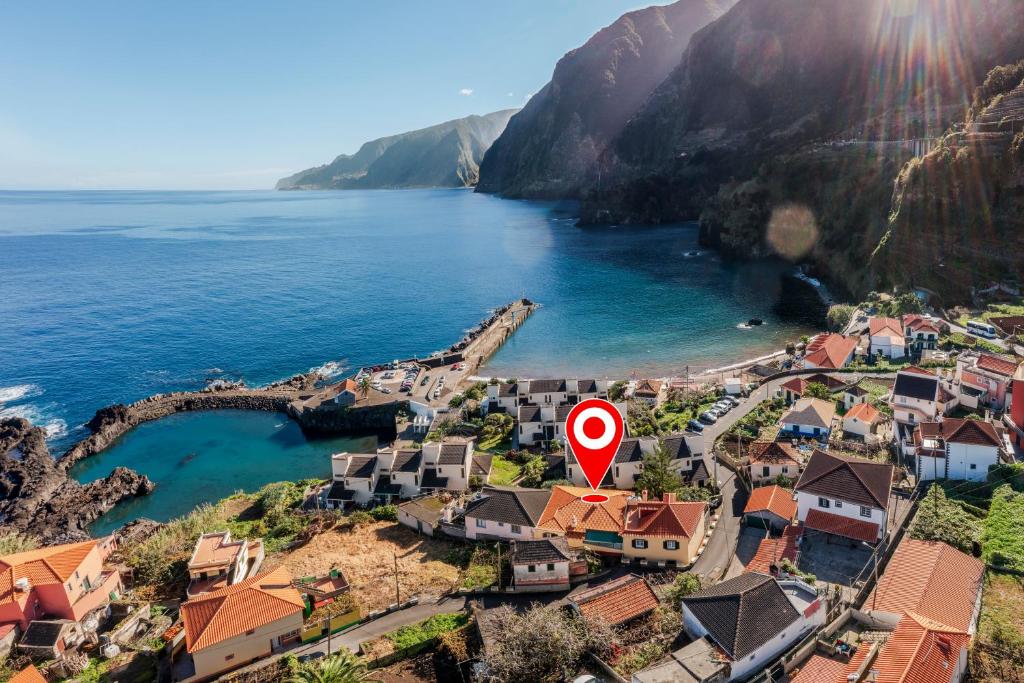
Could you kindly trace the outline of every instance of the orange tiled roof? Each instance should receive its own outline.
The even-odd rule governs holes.
[[[907,373],[923,375],[931,377],[935,377],[936,373],[932,371],[916,366],[908,366],[898,371],[898,373]]]
[[[900,544],[879,580],[878,585],[864,603],[880,611],[897,613],[914,612],[922,616],[964,631],[969,631],[974,617],[974,608],[982,586],[984,567],[982,562],[943,543],[906,538]]]
[[[29,666],[17,673],[8,680],[8,683],[47,683],[46,680],[34,665],[29,664]]]
[[[814,341],[808,349],[810,353],[805,356],[805,361],[815,366],[827,369],[838,369],[843,367],[849,357],[857,347],[857,339],[837,334],[830,334]]]
[[[989,354],[980,354],[976,362],[976,367],[1007,377],[1013,377],[1018,366],[1018,363]]]
[[[912,612],[903,616],[871,667],[879,673],[874,683],[948,683],[952,678],[952,672],[958,667],[961,651],[969,645],[970,635]]]
[[[627,575],[580,593],[570,598],[585,619],[602,618],[612,625],[622,624],[654,610],[659,604],[658,598],[651,587],[642,577],[635,575]]]
[[[607,502],[597,504],[582,502],[581,497],[594,493],[592,489],[568,486],[554,486],[550,497],[538,523],[538,527],[562,533],[573,531],[581,533],[587,530],[621,533],[623,528],[623,512],[628,498],[633,495],[632,492],[609,489],[602,489],[600,493],[610,497]]]
[[[797,673],[789,678],[790,683],[836,683],[841,680],[846,682],[846,674],[847,662],[831,658],[818,654],[814,654],[802,665]]]
[[[797,542],[802,532],[801,528],[791,524],[785,528],[781,537],[777,538],[768,538],[762,539],[754,556],[744,569],[744,573],[757,572],[755,573],[770,574],[770,565],[779,563],[785,558],[795,563],[798,553]]]
[[[637,501],[626,504],[622,534],[646,536],[668,536],[692,538],[707,509],[707,504],[702,502],[689,502],[654,500],[652,501]]]
[[[776,485],[753,488],[747,504],[744,510],[744,514],[754,512],[768,511],[787,521],[791,521],[796,516],[797,505],[793,497],[793,492]]]
[[[867,403],[858,403],[844,415],[844,419],[857,419],[863,422],[870,424],[881,418],[881,412],[873,406]]]
[[[903,327],[899,321],[893,318],[882,317],[870,318],[869,325],[870,336],[880,336],[887,332],[891,335],[900,337],[902,341],[904,337],[904,331]]]
[[[909,327],[915,331],[929,331],[938,334],[940,331],[934,323],[920,315],[916,314],[905,314],[902,321],[905,327]]]
[[[871,522],[858,520],[812,508],[808,513],[804,524],[806,528],[865,542],[874,543],[878,540],[879,525]]]
[[[357,383],[351,378],[346,378],[338,387],[338,394],[348,391],[349,392],[356,393],[359,387]]]
[[[187,650],[191,653],[240,635],[293,614],[302,612],[305,605],[299,592],[290,586],[292,578],[286,568],[282,567],[270,572],[255,576],[225,588],[190,599],[180,606],[186,633]]]
[[[646,379],[638,382],[634,390],[634,395],[640,394],[654,396],[658,395],[662,386],[662,382],[659,380]]]
[[[0,556],[0,605],[16,600],[15,582],[22,578],[27,578],[31,586],[62,584],[74,574],[86,557],[97,545],[96,539],[77,543],[46,547],[14,554]]]

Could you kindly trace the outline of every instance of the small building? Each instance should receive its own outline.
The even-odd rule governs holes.
[[[604,583],[598,586],[570,596],[569,601],[574,610],[586,620],[600,619],[613,626],[619,626],[643,617],[654,611],[660,603],[654,591],[644,578],[631,574]]]
[[[1019,365],[1017,361],[987,353],[963,353],[957,359],[956,378],[961,388],[960,402],[967,407],[978,409],[988,408],[1001,412],[1006,406],[1011,383]]]
[[[894,469],[893,465],[815,450],[795,487],[798,507],[797,519],[804,524],[805,534],[809,530],[852,541],[861,541],[873,544],[884,537],[886,530],[888,507]]]
[[[896,319],[885,317],[874,317],[869,320],[869,351],[872,356],[898,360],[906,357],[906,342],[902,322]]]
[[[801,376],[795,377],[789,380],[782,385],[779,390],[779,397],[783,398],[787,404],[791,404],[803,397],[807,387],[813,384],[820,384],[826,387],[830,392],[835,393],[846,387],[846,383],[829,375],[822,373],[818,373],[808,376]]]
[[[627,437],[622,440],[611,465],[599,486],[625,490],[633,489],[643,469],[645,458],[654,452],[660,443],[656,437]],[[671,459],[671,468],[680,474],[688,485],[705,485],[710,479],[703,457],[703,436],[691,433],[665,435],[660,442]],[[590,487],[583,470],[579,465],[571,446],[566,443],[566,477],[577,487]],[[625,411],[625,404],[621,404],[623,415]]]
[[[858,345],[858,340],[854,337],[848,337],[838,334],[829,334],[818,336],[811,340],[806,349],[803,363],[804,368],[809,369],[837,370],[843,368],[852,361]]]
[[[727,681],[741,681],[761,670],[770,662],[797,643],[806,635],[824,622],[825,614],[816,590],[797,579],[779,581],[770,576],[756,573],[746,573],[682,598],[683,626],[687,634],[694,639],[710,638],[718,647],[717,658],[728,663],[730,671]]]
[[[586,561],[577,561],[575,554],[570,551],[567,541],[563,538],[550,538],[531,540],[511,540],[511,554],[510,559],[513,575],[513,584],[516,591],[533,592],[568,590],[570,586],[570,579],[575,569],[576,575],[587,573]]]
[[[743,517],[745,525],[780,530],[788,527],[796,517],[797,508],[793,492],[775,485],[753,488],[744,511]]]
[[[777,480],[781,476],[791,479],[797,479],[803,467],[803,458],[798,449],[782,441],[756,441],[751,444],[748,451],[750,481],[756,485]]]
[[[464,516],[467,540],[507,540],[530,539],[537,537],[541,518],[547,504],[553,494],[548,490],[489,486],[482,489],[474,500],[467,505]]]
[[[254,541],[240,540],[233,540],[229,530],[202,534],[197,541],[188,564],[190,582],[186,592],[190,598],[203,593],[232,585],[256,573],[261,566],[265,556],[264,544],[260,538]]]
[[[754,572],[778,576],[783,561],[788,561],[796,565],[799,553],[799,541],[803,532],[799,526],[792,524],[785,527],[780,537],[767,536],[760,541],[754,556],[744,568],[744,573]]]
[[[894,418],[897,423],[911,425],[925,421],[933,421],[954,408],[958,403],[948,387],[944,386],[940,378],[935,373],[912,366],[898,372],[889,400],[893,410]]]
[[[662,381],[654,379],[644,379],[637,382],[633,391],[633,398],[643,402],[653,407],[657,407],[660,403],[662,399],[662,392],[664,385]]]
[[[1000,462],[1003,450],[1003,442],[995,426],[991,422],[969,419],[945,418],[940,422],[925,422],[918,425],[913,436],[914,446],[910,454],[914,457],[916,477],[921,481],[944,479],[979,481],[986,480],[989,469]]]
[[[673,493],[665,493],[661,500],[648,500],[645,491],[640,498],[630,497],[625,505],[622,528],[622,559],[648,565],[676,567],[687,567],[697,559],[708,525],[709,507],[707,503],[677,501]]]
[[[904,327],[906,348],[910,354],[919,355],[926,350],[933,350],[937,349],[940,331],[936,322],[924,316],[917,314],[907,314],[901,319]]]
[[[798,437],[810,437],[827,443],[836,411],[836,406],[834,402],[813,398],[801,398],[779,420],[783,431]]]
[[[47,681],[33,664],[29,664],[26,668],[13,675],[8,681],[8,683],[47,683]]]
[[[354,405],[358,401],[359,386],[353,379],[348,378],[337,385],[337,392],[333,400],[335,404],[346,406]]]
[[[292,585],[292,576],[282,567],[271,572],[251,577],[233,585],[192,598],[181,605],[181,614],[184,625],[187,652],[192,656],[196,680],[210,680],[223,673],[264,658],[299,641],[306,604],[302,596]]]
[[[720,650],[711,638],[706,637],[694,641],[675,651],[663,661],[633,673],[630,683],[720,683],[729,680],[730,665],[720,656]]]
[[[969,634],[909,611],[900,621],[879,652],[871,669],[874,676],[873,683],[906,683],[932,681],[940,681],[944,683],[959,683],[963,681],[967,668],[968,652],[971,638]]]
[[[858,404],[870,401],[870,393],[858,384],[846,386],[841,393],[840,398],[842,402],[844,410],[848,411]]]
[[[84,634],[81,627],[77,622],[66,619],[48,619],[44,620],[33,620],[29,625],[17,646],[18,651],[37,660],[52,660],[59,659],[63,656],[65,651],[78,645],[84,640]]]
[[[429,536],[434,536],[438,530],[442,521],[450,521],[449,512],[451,506],[445,503],[437,495],[426,495],[404,502],[398,505],[397,521],[402,524],[415,530],[419,533]]]
[[[869,403],[857,403],[842,418],[844,435],[854,435],[865,438],[876,433],[876,429],[884,420],[883,414]]]

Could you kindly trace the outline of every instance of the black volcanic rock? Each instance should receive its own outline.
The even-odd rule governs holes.
[[[503,131],[509,119],[518,110],[510,109],[481,116],[470,116],[423,129],[378,139],[364,144],[355,155],[340,155],[329,164],[305,170],[278,181],[276,190],[326,189],[362,189],[436,187],[465,187],[475,185],[478,178],[479,164],[488,148]]]
[[[659,83],[676,67],[693,33],[724,13],[736,0],[680,0],[667,6],[656,6],[627,13],[557,62],[551,81],[531,99],[524,109],[512,118],[504,133],[484,155],[477,191],[498,193],[511,197],[559,197],[574,196],[593,169],[594,162]]]

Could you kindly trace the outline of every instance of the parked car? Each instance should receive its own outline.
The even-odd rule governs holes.
[[[690,430],[699,433],[703,432],[704,426],[698,420],[692,419],[688,421],[687,426]]]
[[[722,400],[731,403],[733,407],[737,407],[741,404],[739,400],[732,396],[727,396]]]
[[[702,422],[706,424],[713,424],[717,422],[718,416],[711,411],[706,411],[700,415],[698,419]]]
[[[420,386],[425,386],[429,381],[431,376],[427,375],[420,381]]]
[[[384,387],[380,389],[381,392],[385,394],[389,394],[393,392],[392,391],[389,387]]]

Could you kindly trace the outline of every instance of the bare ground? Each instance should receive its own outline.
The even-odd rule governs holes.
[[[286,566],[294,576],[323,575],[336,566],[342,569],[364,611],[376,610],[395,602],[395,557],[397,553],[401,596],[403,600],[413,596],[440,597],[458,585],[461,569],[448,557],[455,544],[419,535],[405,527],[393,522],[375,522],[350,530],[332,529],[317,535],[301,547],[266,558],[268,567]]]

